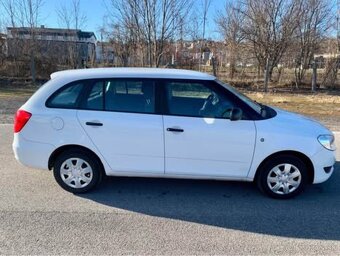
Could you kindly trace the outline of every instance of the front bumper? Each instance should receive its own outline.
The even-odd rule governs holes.
[[[322,147],[318,152],[311,157],[312,162],[314,167],[314,177],[313,184],[321,183],[324,182],[330,178],[334,171],[334,167],[336,160],[336,151],[330,151]]]

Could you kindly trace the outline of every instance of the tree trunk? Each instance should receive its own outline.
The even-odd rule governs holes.
[[[313,60],[312,67],[313,72],[312,75],[312,92],[315,92],[316,91],[317,77],[317,65],[315,60]]]
[[[36,83],[36,74],[35,59],[32,51],[30,58],[31,56],[31,61],[30,70],[31,68],[32,82],[34,86]]]
[[[257,79],[259,80],[261,77],[261,66],[259,63],[257,66]]]
[[[301,67],[300,67],[301,65],[297,67],[296,66],[294,71],[295,73],[295,85],[296,89],[299,89],[299,87],[301,83],[302,79],[301,78]]]
[[[236,68],[236,61],[233,55],[230,60],[229,75],[231,80],[232,79],[233,79],[235,74]]]
[[[211,59],[213,67],[213,74],[216,78],[217,77],[216,62],[214,57],[211,58]]]
[[[264,92],[266,92],[267,94],[268,90],[268,84],[270,77],[270,63],[269,58],[267,58],[266,63],[265,71],[264,84]]]
[[[235,63],[230,63],[230,67],[229,72],[230,79],[233,79],[235,74],[236,68],[235,67]]]

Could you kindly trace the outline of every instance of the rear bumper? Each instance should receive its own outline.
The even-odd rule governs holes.
[[[44,143],[34,142],[27,140],[18,134],[14,134],[14,138],[12,146],[14,153],[16,159],[22,164],[31,168],[44,169],[48,170],[48,162],[49,158],[55,149],[56,148],[52,145]]]
[[[323,148],[320,151],[311,157],[314,167],[314,178],[313,182],[314,184],[321,183],[329,179],[332,174],[333,174],[335,162],[336,162],[336,151],[330,151]]]

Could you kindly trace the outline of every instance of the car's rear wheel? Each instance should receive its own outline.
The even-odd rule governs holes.
[[[262,167],[259,171],[257,178],[257,184],[260,190],[266,194],[273,198],[283,199],[287,199],[295,196],[301,193],[303,190],[307,181],[307,169],[305,163],[297,157],[288,155],[281,155],[268,160]]]
[[[54,176],[57,182],[61,187],[67,191],[74,193],[83,193],[88,191],[94,188],[101,181],[102,173],[101,166],[97,159],[85,151],[76,149],[74,150],[69,150],[62,153],[58,156],[55,162],[53,170]]]

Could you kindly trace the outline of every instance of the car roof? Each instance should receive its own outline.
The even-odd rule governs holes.
[[[213,80],[217,79],[213,76],[205,73],[195,71],[178,69],[151,68],[93,68],[89,69],[68,70],[56,72],[51,74],[51,79],[58,77],[62,77],[76,80],[98,78],[148,78],[181,79],[204,80]]]

